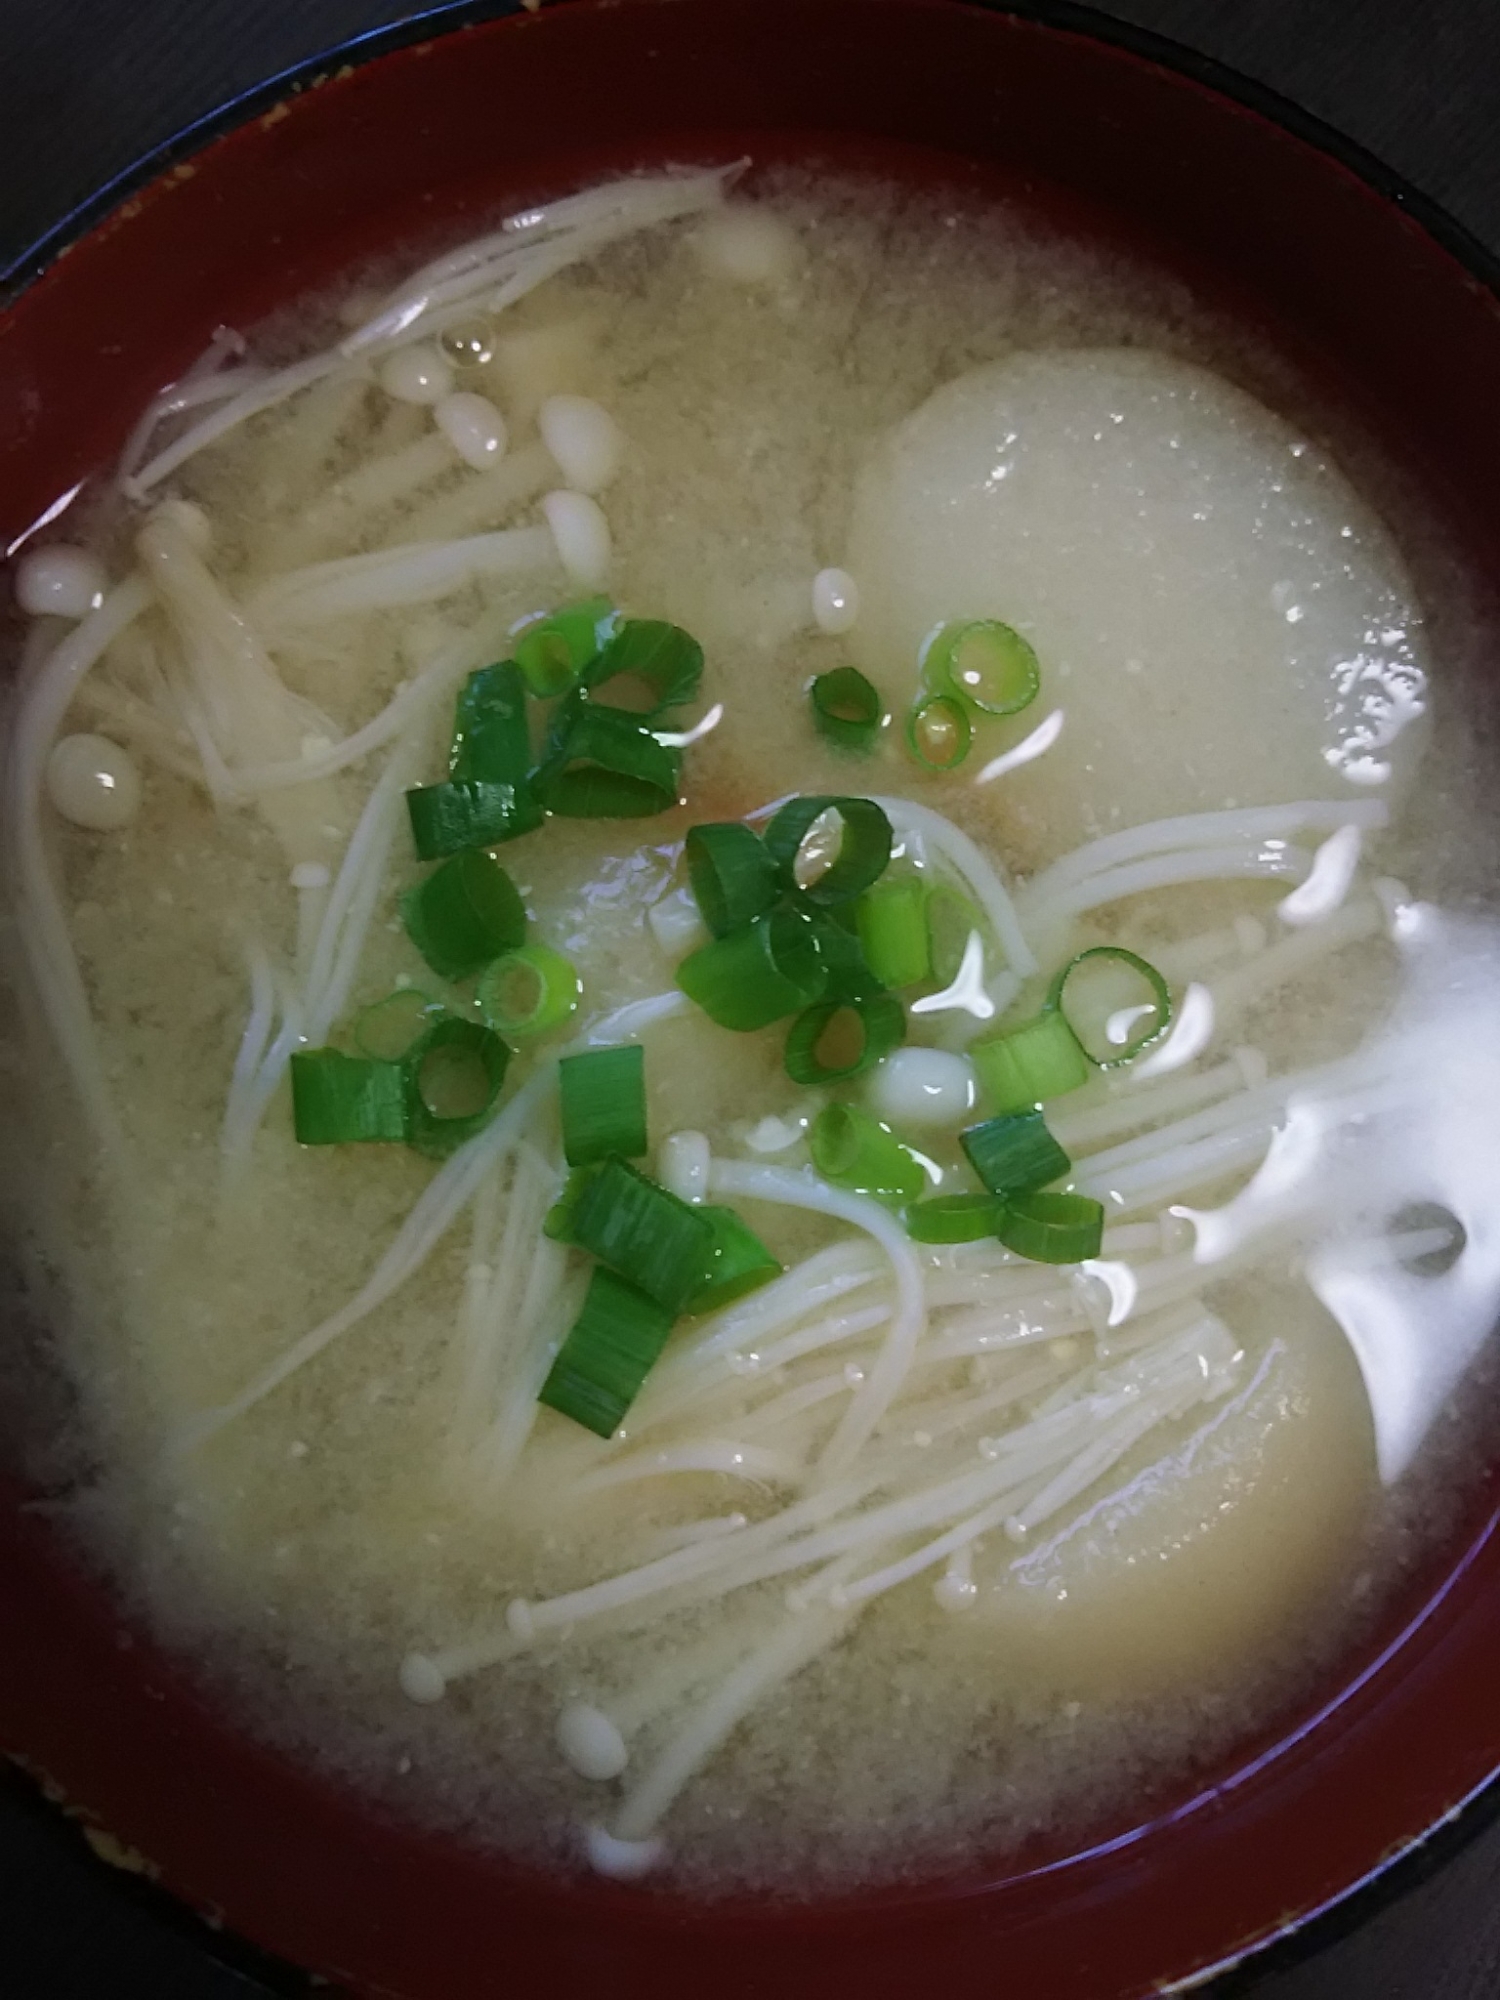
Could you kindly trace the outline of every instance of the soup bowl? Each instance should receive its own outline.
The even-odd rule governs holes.
[[[509,206],[611,172],[678,159],[817,159],[1010,192],[1159,260],[1228,308],[1378,445],[1439,524],[1455,563],[1477,575],[1500,538],[1500,316],[1480,251],[1306,121],[1253,108],[1066,13],[1039,20],[964,0],[568,0],[544,13],[450,10],[356,47],[354,66],[283,81],[235,110],[232,130],[195,134],[65,228],[0,321],[0,540],[12,548],[117,451],[139,407],[195,358],[220,323],[243,325],[396,241],[453,239]],[[1258,1740],[1074,1842],[1046,1841],[942,1877],[807,1902],[744,1897],[706,1903],[645,1886],[561,1881],[399,1820],[245,1732],[192,1671],[133,1622],[50,1522],[45,1481],[0,1480],[0,1744],[143,1857],[173,1891],[280,1954],[364,1993],[446,2000],[542,1987],[560,1995],[812,1997],[838,1984],[874,2000],[932,1986],[956,2000],[1007,1989],[1062,2000],[1121,2000],[1195,1984],[1369,1886],[1476,1801],[1500,1766],[1500,1542],[1496,1469],[1477,1477],[1456,1528],[1393,1598],[1363,1645]]]

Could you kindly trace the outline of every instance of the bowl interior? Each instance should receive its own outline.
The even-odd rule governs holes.
[[[502,208],[614,170],[669,160],[822,158],[920,180],[966,178],[1148,251],[1262,331],[1333,417],[1368,428],[1439,519],[1456,564],[1477,572],[1499,538],[1500,318],[1493,298],[1450,252],[1344,164],[1193,80],[1084,34],[949,0],[573,0],[551,12],[463,26],[292,94],[153,182],[57,262],[0,322],[0,403],[11,415],[0,449],[0,540],[8,545],[117,449],[138,407],[196,356],[217,324],[242,324],[393,243],[459,237]],[[601,1980],[622,1996],[675,1994],[711,1978],[721,1994],[813,1994],[842,1976],[877,2000],[941,1979],[957,1999],[1006,1983],[1066,2000],[1142,1994],[1231,1957],[1343,1894],[1473,1793],[1500,1759],[1491,1718],[1500,1618],[1493,1480],[1481,1486],[1445,1557],[1413,1580],[1368,1647],[1314,1703],[1217,1772],[1076,1852],[1045,1848],[963,1878],[822,1904],[687,1906],[662,1893],[562,1886],[373,1815],[355,1799],[239,1735],[141,1634],[129,1632],[14,1479],[0,1486],[0,1588],[12,1609],[0,1666],[0,1738],[159,1866],[167,1882],[277,1951],[370,1991],[455,2000],[492,1991],[497,1967],[569,1994]]]

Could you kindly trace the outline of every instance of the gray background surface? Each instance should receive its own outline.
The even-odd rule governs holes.
[[[397,0],[0,0],[0,267],[140,154],[239,92],[350,36],[420,11]],[[1114,0],[1100,10],[1222,60],[1336,126],[1437,201],[1500,256],[1500,9],[1490,0]],[[0,1994],[19,2000],[100,2000],[143,1993],[155,2000],[251,2000],[259,1992],[299,1990],[247,1953],[211,1960],[194,1925],[94,1864],[77,1837],[39,1808],[19,1782],[0,1780]],[[1492,1827],[1406,1894],[1307,1962],[1234,1982],[1234,1992],[1254,2000],[1495,2000],[1500,1994],[1500,1826]]]

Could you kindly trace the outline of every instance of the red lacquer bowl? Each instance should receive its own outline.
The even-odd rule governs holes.
[[[117,448],[136,410],[226,322],[241,324],[392,238],[447,230],[594,173],[671,157],[828,153],[920,175],[951,166],[1091,216],[1239,304],[1311,379],[1373,427],[1437,510],[1457,556],[1479,568],[1500,541],[1500,310],[1442,222],[1423,225],[1326,149],[1184,75],[1086,33],[949,0],[571,0],[547,12],[471,24],[445,13],[436,41],[361,44],[362,66],[286,96],[153,181],[53,263],[0,323],[0,547]],[[1003,1992],[1059,2000],[1131,2000],[1237,1959],[1367,1884],[1475,1796],[1500,1764],[1500,1552],[1491,1479],[1441,1561],[1410,1586],[1373,1643],[1311,1705],[1199,1787],[1099,1832],[1094,1846],[973,1868],[964,1879],[814,1905],[691,1906],[652,1890],[563,1886],[373,1816],[359,1801],[240,1735],[68,1562],[15,1483],[0,1486],[0,1740],[158,1866],[166,1883],[270,1948],[371,1994],[451,2000],[505,1993],[646,2000],[821,1997],[838,1988],[879,2000],[935,1989],[956,2000]]]

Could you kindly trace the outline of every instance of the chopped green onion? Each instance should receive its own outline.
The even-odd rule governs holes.
[[[636,1043],[593,1050],[562,1058],[560,1065],[561,1117],[565,1159],[571,1167],[583,1166],[615,1154],[629,1159],[646,1153],[648,1142],[643,1048]]]
[[[428,1156],[443,1157],[481,1130],[489,1118],[504,1082],[511,1052],[505,1043],[480,1023],[448,1015],[431,1027],[403,1064],[407,1080],[407,1135],[409,1143]]]
[[[524,628],[515,640],[515,659],[532,693],[542,699],[558,695],[574,685],[585,667],[596,658],[611,634],[618,615],[608,599],[600,596],[569,604]]]
[[[827,972],[819,954],[817,930],[805,915],[782,908],[689,954],[677,968],[677,986],[720,1026],[739,1031],[758,1030],[819,1000],[827,987]]]
[[[619,1158],[611,1158],[579,1190],[571,1214],[569,1241],[592,1254],[674,1315],[700,1290],[714,1258],[715,1227],[698,1208],[680,1199]]]
[[[1034,1192],[1006,1199],[999,1206],[995,1232],[1005,1247],[1030,1260],[1048,1264],[1073,1264],[1099,1256],[1105,1219],[1102,1204],[1093,1198],[1067,1193]]]
[[[980,1084],[996,1113],[1028,1111],[1088,1083],[1094,1069],[1061,1011],[1047,1009],[1020,1027],[992,1039],[975,1043],[969,1050]]]
[[[602,1168],[603,1162],[595,1162],[588,1166],[575,1169],[570,1172],[556,1200],[549,1209],[543,1221],[543,1233],[550,1239],[564,1243],[571,1243],[573,1239],[573,1221],[579,1199],[584,1189]]]
[[[469,675],[458,697],[449,762],[449,779],[523,786],[531,763],[530,735],[525,684],[519,668],[512,660],[485,667]]]
[[[534,775],[532,788],[543,806],[561,816],[585,818],[633,818],[653,815],[671,807],[677,801],[681,763],[680,753],[665,746],[636,719],[610,707],[582,704],[570,713],[556,748]]]
[[[476,1007],[485,1024],[513,1040],[535,1039],[560,1027],[577,1011],[583,985],[572,963],[553,949],[539,945],[523,945],[499,958],[483,972],[476,993]]]
[[[499,782],[451,779],[442,783],[407,790],[406,799],[416,853],[421,860],[433,860],[465,850],[494,846],[522,836],[540,826],[546,816],[526,780]]]
[[[899,989],[922,982],[933,971],[927,912],[928,890],[919,879],[882,880],[863,893],[856,906],[858,933],[864,957],[873,976],[889,989]]]
[[[435,1019],[444,1012],[443,1007],[416,988],[409,987],[395,991],[364,1009],[354,1023],[353,1034],[356,1047],[363,1056],[382,1061],[399,1062],[408,1054]]]
[[[827,1001],[804,1011],[792,1025],[785,1044],[784,1063],[788,1075],[799,1084],[817,1085],[849,1078],[863,1073],[906,1040],[905,1010],[893,994],[879,993],[865,999]]]
[[[945,883],[938,883],[929,890],[926,903],[927,933],[932,978],[939,988],[948,988],[958,977],[970,936],[977,932],[982,936],[986,926],[975,903]]]
[[[1097,945],[1079,953],[1056,973],[1044,1006],[1067,1018],[1063,1003],[1067,988],[1076,970],[1089,963],[1113,962],[1123,964],[1138,974],[1150,991],[1151,1001],[1140,1008],[1121,1012],[1148,1016],[1148,1024],[1103,1055],[1097,1055],[1080,1034],[1072,1019],[1067,1021],[1088,1060],[1100,1068],[1109,1069],[1127,1063],[1162,1036],[1171,1023],[1173,1010],[1169,986],[1159,971],[1145,959],[1121,946]]]
[[[662,1351],[671,1330],[674,1315],[607,1270],[595,1268],[579,1315],[558,1353],[539,1393],[539,1401],[602,1437],[612,1437]]]
[[[1015,629],[995,619],[953,623],[942,627],[926,648],[922,664],[926,683],[938,693],[951,695],[990,716],[1018,713],[1034,700],[1040,688],[1040,667],[1033,648]]]
[[[913,1241],[939,1245],[971,1242],[994,1236],[1001,1202],[991,1194],[960,1193],[940,1196],[917,1202],[907,1209],[905,1219],[908,1232]]]
[[[406,1074],[402,1064],[364,1057],[349,1056],[330,1048],[293,1051],[290,1062],[295,1138],[304,1145],[399,1141],[407,1137]]]
[[[684,1310],[697,1315],[713,1312],[767,1283],[782,1273],[783,1266],[732,1209],[710,1204],[696,1206],[696,1212],[709,1221],[713,1234],[713,1246],[706,1277],[687,1301]]]
[[[1064,1175],[1072,1162],[1048,1129],[1042,1111],[1031,1111],[994,1117],[960,1133],[960,1143],[980,1181],[994,1194],[1007,1197],[1031,1192]]]
[[[408,934],[433,970],[448,979],[463,979],[523,941],[526,923],[525,908],[510,876],[490,855],[468,848],[452,856],[402,897],[401,912]]]
[[[741,822],[701,824],[690,829],[685,840],[685,857],[692,891],[705,924],[714,937],[724,937],[768,912],[779,898],[779,880],[776,865],[756,832]]]
[[[843,749],[865,753],[874,746],[886,714],[879,693],[867,677],[856,668],[845,665],[818,676],[811,682],[809,692],[816,726],[825,739]]]
[[[584,671],[579,679],[594,700],[602,700],[602,691],[616,683],[635,683],[648,699],[638,712],[653,716],[690,700],[699,688],[705,658],[700,644],[679,627],[660,620],[626,620]],[[637,704],[606,703],[605,706],[637,708]],[[628,685],[616,691],[629,692]]]
[[[921,1163],[880,1120],[855,1107],[835,1102],[825,1107],[813,1122],[808,1137],[813,1166],[825,1179],[837,1185],[886,1200],[913,1202],[927,1183]]]
[[[852,905],[847,904],[831,910],[815,910],[809,913],[825,975],[823,998],[829,1001],[854,1002],[869,1000],[883,994],[886,989],[869,966],[855,925]]]
[[[905,731],[907,744],[913,757],[928,769],[945,772],[955,769],[967,756],[971,747],[973,731],[967,710],[956,697],[938,693],[917,703],[908,714]]]
[[[852,797],[800,796],[790,800],[775,815],[765,831],[765,845],[780,872],[784,888],[799,892],[810,902],[822,908],[852,900],[881,876],[890,860],[893,833],[887,814],[872,800]],[[813,824],[831,811],[840,823],[840,840],[833,860],[813,879],[805,883],[798,878],[797,864]]]
[[[587,696],[580,688],[574,687],[553,703],[548,718],[544,751],[538,768],[545,768],[563,749],[572,730],[590,706]],[[625,717],[633,724],[640,722],[638,717]],[[609,710],[610,715],[617,715],[617,711]],[[533,772],[533,783],[538,774]]]

